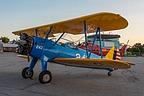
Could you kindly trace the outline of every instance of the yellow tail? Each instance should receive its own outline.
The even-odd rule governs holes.
[[[115,48],[115,47],[114,45],[106,55],[105,58],[109,59],[113,59]]]
[[[105,57],[105,58],[113,60],[121,60],[120,52],[119,51],[116,46],[113,46],[110,50]]]

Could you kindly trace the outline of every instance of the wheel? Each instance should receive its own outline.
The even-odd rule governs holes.
[[[52,76],[50,71],[42,71],[39,75],[39,82],[43,84],[50,83],[52,79]]]
[[[111,70],[109,73],[108,71],[108,76],[111,76],[112,74]]]
[[[22,71],[22,77],[26,79],[30,78],[30,80],[33,76],[33,70],[31,71],[30,72],[29,67],[25,67]]]

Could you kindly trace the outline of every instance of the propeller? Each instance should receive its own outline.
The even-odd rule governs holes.
[[[27,35],[28,34],[22,33],[20,36],[20,40],[18,42],[18,49],[17,53],[23,55],[27,55],[27,59],[29,63],[30,61],[30,54],[29,54],[33,45],[33,38],[32,37]]]

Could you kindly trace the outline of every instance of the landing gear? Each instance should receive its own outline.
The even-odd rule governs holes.
[[[108,76],[111,76],[112,75],[112,71],[109,71],[108,74]]]
[[[50,83],[52,79],[52,76],[50,71],[42,71],[39,75],[39,82],[43,84]]]
[[[29,67],[25,67],[22,71],[22,77],[26,79],[30,78],[31,80],[33,76],[33,70],[31,71],[30,72]]]
[[[43,84],[50,83],[52,80],[52,75],[50,71],[42,71],[39,75],[39,82]],[[22,71],[22,76],[24,79],[28,79],[28,78],[32,79],[33,75],[33,70],[31,71],[30,72],[29,67],[25,67]]]
[[[116,69],[113,68],[109,70],[108,75],[108,76],[112,76],[112,72]]]

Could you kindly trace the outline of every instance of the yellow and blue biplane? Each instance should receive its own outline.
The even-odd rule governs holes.
[[[129,25],[128,24],[127,20],[118,14],[111,13],[107,12],[101,12],[103,13],[98,13],[90,15],[64,21],[56,23],[45,25],[18,31],[12,32],[13,34],[18,35],[20,36],[20,40],[18,42],[18,46],[17,53],[21,54],[22,55],[28,55],[27,57],[31,56],[32,58],[30,63],[28,67],[24,68],[22,71],[22,77],[26,79],[34,77],[33,76],[33,69],[39,59],[41,60],[42,70],[40,74],[39,75],[39,82],[43,84],[52,82],[52,75],[50,71],[48,69],[48,62],[52,62],[60,64],[72,66],[77,67],[100,69],[109,70],[108,74],[110,77],[115,68],[122,69],[126,69],[131,68],[132,65],[134,65],[133,63],[124,61],[113,60],[113,58],[115,47],[112,47],[105,57],[102,55],[101,38],[101,32],[123,29],[127,27]],[[65,33],[70,33],[75,35],[78,34],[84,34],[85,38],[85,44],[86,50],[81,49],[76,47],[71,47],[67,44],[59,45],[58,43]],[[93,54],[92,52],[94,45],[95,40],[98,36],[100,40],[99,42],[100,44],[100,55]],[[95,34],[90,51],[88,51],[87,41],[87,33],[94,33],[95,31]],[[61,33],[60,37],[55,41],[51,41],[50,37],[52,37],[57,33]]]

